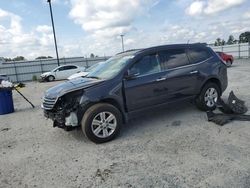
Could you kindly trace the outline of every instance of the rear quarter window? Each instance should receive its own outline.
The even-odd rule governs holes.
[[[191,60],[189,61],[193,64],[194,63],[198,63],[206,60],[212,56],[212,55],[208,50],[203,48],[201,48],[191,49],[193,48],[187,50],[189,59]]]

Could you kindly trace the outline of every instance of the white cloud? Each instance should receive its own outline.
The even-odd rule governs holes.
[[[131,28],[132,23],[137,16],[142,13],[144,8],[148,7],[153,5],[155,1],[151,0],[121,0],[117,1],[103,0],[71,0],[72,8],[70,12],[70,16],[74,21],[77,24],[81,25],[82,29],[86,31],[95,35],[99,35],[105,37],[113,37],[120,34],[128,32]]]
[[[194,2],[186,9],[186,13],[190,15],[194,15],[201,14],[203,10],[204,2],[202,1],[196,1]]]
[[[238,5],[242,4],[245,0],[209,0],[207,4],[207,6],[204,10],[205,13],[207,14],[211,14],[225,10]]]
[[[250,19],[250,10],[249,10],[243,14],[243,18],[248,19]]]
[[[242,4],[246,0],[202,0],[194,1],[187,7],[186,12],[188,14],[192,16],[195,15],[204,14],[209,15],[226,10],[228,9]]]
[[[51,33],[52,32],[52,28],[50,26],[46,25],[40,25],[36,27],[36,31],[42,33]]]
[[[14,13],[0,9],[0,44],[5,48],[0,48],[0,52],[1,56],[8,57],[12,57],[20,55],[24,56],[27,58],[34,58],[40,55],[48,54],[51,55],[51,49],[53,46],[53,36],[50,28],[46,25],[39,26],[34,30],[27,33],[23,31],[22,24],[22,18]]]
[[[19,17],[19,16],[12,13],[4,10],[0,8],[0,20],[3,20],[8,19],[10,23],[10,27],[9,32],[12,33],[20,33],[21,31],[21,26],[20,21],[21,23],[21,17]]]

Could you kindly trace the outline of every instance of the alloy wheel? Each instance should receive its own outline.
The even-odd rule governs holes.
[[[205,95],[204,97],[205,103],[208,107],[212,107],[214,106],[216,101],[217,101],[218,97],[218,93],[216,89],[214,88],[208,88],[206,92],[205,91]]]
[[[110,112],[100,112],[93,118],[91,126],[91,129],[95,136],[99,137],[100,138],[106,138],[113,134],[116,129],[117,125],[117,121],[115,115]]]

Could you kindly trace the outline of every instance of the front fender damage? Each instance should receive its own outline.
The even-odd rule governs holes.
[[[48,111],[45,110],[44,113],[45,117],[49,118],[49,119],[53,120],[53,127],[63,128],[63,129],[67,131],[72,130],[78,127],[80,123],[79,113],[81,110],[82,106],[86,104],[87,98],[82,96],[84,96],[82,92],[73,92],[61,97],[58,101],[55,106],[52,110]]]

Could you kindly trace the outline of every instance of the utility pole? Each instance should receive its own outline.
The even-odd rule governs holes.
[[[122,48],[123,53],[124,51],[124,43],[123,39],[124,35],[123,34],[119,35],[121,36]]]
[[[56,37],[54,24],[53,15],[51,3],[51,0],[47,0],[48,4],[49,2],[50,12],[52,25],[54,38],[55,47],[57,59],[58,66],[60,66],[59,57],[58,53],[57,42]]]

